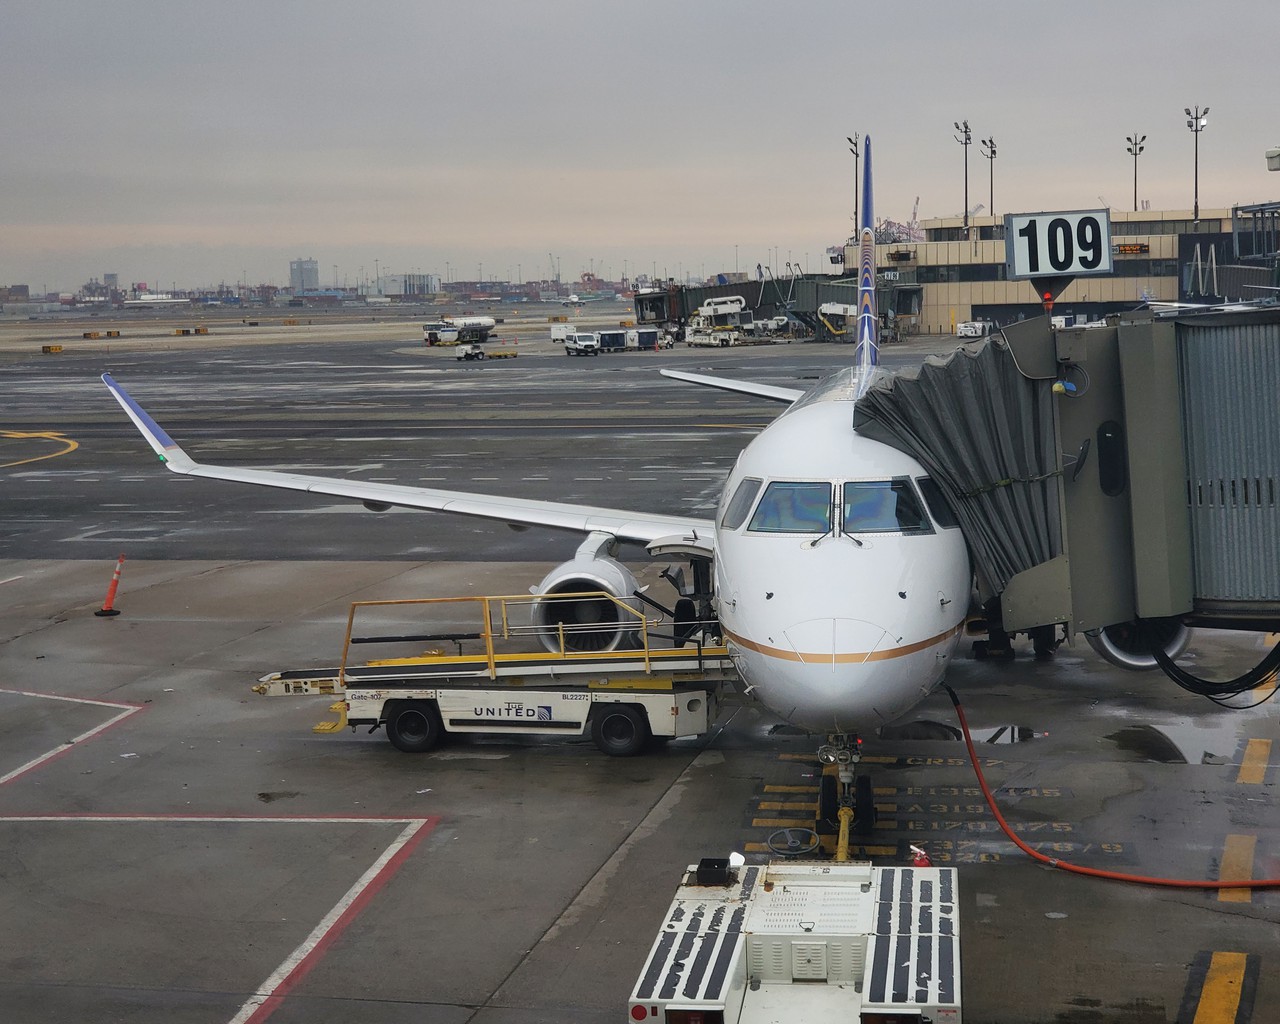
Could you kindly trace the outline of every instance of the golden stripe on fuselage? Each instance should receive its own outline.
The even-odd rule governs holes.
[[[963,629],[963,622],[951,629],[927,639],[911,644],[871,652],[825,653],[808,653],[782,649],[759,643],[740,636],[726,629],[723,635],[735,644],[760,654],[784,660],[810,664],[848,664],[887,660],[910,655],[947,641]]]

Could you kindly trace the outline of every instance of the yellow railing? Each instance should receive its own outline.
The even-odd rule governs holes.
[[[484,664],[490,678],[496,678],[498,665],[506,659],[586,661],[612,659],[630,654],[644,660],[644,672],[651,672],[651,658],[676,652],[677,648],[652,649],[648,632],[662,624],[662,619],[647,619],[642,611],[606,592],[597,591],[544,595],[471,596],[353,602],[350,607],[340,669],[340,680],[344,688],[353,646],[363,644],[457,643],[458,655],[451,656],[438,649],[414,658],[381,660],[378,664],[422,663],[425,658],[437,663]],[[356,618],[363,611],[409,607],[426,609],[422,615],[415,615],[411,626],[420,628],[436,609],[446,613],[439,618],[455,627],[459,617],[447,613],[458,606],[474,606],[474,617],[463,617],[479,628],[378,634],[355,636]],[[533,617],[536,606],[583,599],[607,602],[614,606],[616,619],[594,623],[538,623]],[[608,650],[586,651],[572,649],[572,638],[614,632],[637,638],[635,646],[610,645]],[[500,652],[495,645],[514,643],[525,640],[536,642],[543,648],[537,652]],[[482,644],[483,653],[463,654],[464,643]]]

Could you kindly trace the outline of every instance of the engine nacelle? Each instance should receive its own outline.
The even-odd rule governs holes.
[[[538,596],[532,607],[532,621],[548,651],[559,652],[562,634],[564,651],[584,653],[605,652],[640,645],[638,631],[644,620],[643,608],[631,598],[637,589],[637,581],[631,572],[606,552],[617,543],[613,536],[592,534],[571,560],[556,567],[531,591]],[[604,592],[626,603],[626,608],[604,597],[556,597],[585,592]],[[635,607],[635,614],[626,610]]]
[[[1111,625],[1098,630],[1084,633],[1088,643],[1104,659],[1117,666],[1131,671],[1145,671],[1159,668],[1153,652],[1159,648],[1171,659],[1175,659],[1187,650],[1192,631],[1175,618],[1160,618],[1139,620]]]

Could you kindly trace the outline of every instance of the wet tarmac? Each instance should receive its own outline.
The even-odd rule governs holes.
[[[410,512],[379,516],[292,495],[177,478],[161,469],[95,376],[108,368],[198,457],[544,497],[705,516],[739,447],[775,410],[742,397],[688,392],[648,371],[663,364],[793,384],[839,364],[847,350],[817,345],[567,359],[533,343],[517,360],[464,368],[407,336],[208,346],[49,355],[0,342],[7,401],[0,429],[0,893],[0,1020],[506,1022],[617,1021],[684,865],[737,850],[763,862],[770,834],[810,820],[817,794],[816,742],[738,701],[708,735],[633,759],[606,759],[585,739],[460,738],[425,756],[398,754],[381,734],[313,735],[329,699],[259,697],[249,687],[270,671],[335,663],[351,600],[524,591],[575,542]],[[875,788],[878,824],[859,852],[881,863],[904,863],[913,844],[960,868],[964,1013],[968,1022],[1087,1024],[1280,1020],[1276,891],[1166,889],[1072,875],[1031,862],[1001,834],[978,789],[949,699],[941,691],[863,750]],[[967,713],[984,771],[1015,833],[1043,854],[1109,871],[1181,879],[1279,876],[1275,704],[1233,711],[1192,696],[1160,677],[1120,672],[1079,642],[1049,660],[957,661],[948,677]],[[1198,635],[1187,662],[1204,676],[1232,676],[1260,659],[1264,637],[1213,632]],[[126,556],[113,617],[96,617],[120,552]]]

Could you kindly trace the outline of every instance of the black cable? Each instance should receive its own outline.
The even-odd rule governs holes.
[[[1256,687],[1280,669],[1280,644],[1276,644],[1257,666],[1235,679],[1222,682],[1201,679],[1183,670],[1158,646],[1153,652],[1156,662],[1169,678],[1187,691],[1210,698],[1233,697]]]

